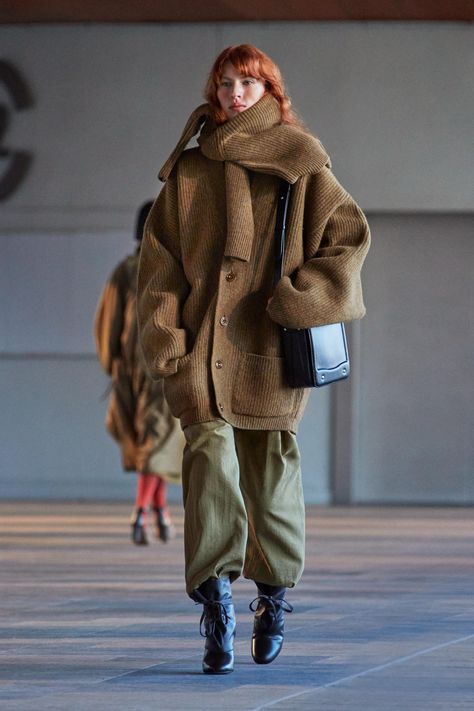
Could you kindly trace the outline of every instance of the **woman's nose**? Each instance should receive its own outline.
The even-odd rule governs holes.
[[[242,91],[240,85],[234,85],[232,88],[232,98],[237,98],[241,96]]]

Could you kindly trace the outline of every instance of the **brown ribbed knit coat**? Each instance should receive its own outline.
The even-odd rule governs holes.
[[[279,325],[296,328],[361,318],[365,314],[359,273],[370,242],[369,228],[361,210],[333,176],[327,155],[318,140],[296,127],[280,123],[279,104],[267,94],[259,102],[231,120],[217,127],[207,115],[208,107],[204,104],[192,114],[178,145],[159,174],[166,183],[154,205],[146,223],[139,268],[138,309],[140,335],[146,361],[153,377],[165,377],[165,394],[173,414],[181,419],[182,427],[220,417],[240,429],[297,430],[310,390],[289,388],[284,382]],[[273,292],[274,232],[278,187],[281,176],[294,185],[287,223],[287,241],[283,277]],[[183,150],[205,120],[196,148]]]

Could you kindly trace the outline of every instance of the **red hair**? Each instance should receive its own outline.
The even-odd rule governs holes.
[[[253,77],[264,81],[266,92],[274,96],[280,106],[282,123],[297,125],[302,125],[292,110],[290,98],[286,93],[282,77],[278,66],[265,54],[253,45],[245,44],[236,46],[231,46],[223,50],[216,59],[210,72],[205,89],[204,95],[211,108],[212,117],[218,125],[224,123],[227,119],[217,97],[217,92],[223,73],[224,64],[229,61],[242,76]]]

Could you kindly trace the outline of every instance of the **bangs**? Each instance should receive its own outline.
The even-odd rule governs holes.
[[[250,53],[243,53],[238,47],[235,50],[230,52],[223,60],[218,71],[218,79],[221,80],[223,73],[223,67],[226,62],[230,62],[239,73],[243,76],[252,77],[256,79],[261,79],[265,78],[262,73],[261,61],[258,57],[254,56]]]

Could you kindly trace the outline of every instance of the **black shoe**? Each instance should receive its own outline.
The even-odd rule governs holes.
[[[172,538],[174,537],[174,528],[171,521],[167,508],[158,507],[154,509],[156,516],[156,526],[157,538],[164,543],[168,542]]]
[[[257,583],[259,595],[249,605],[250,610],[255,612],[251,651],[253,660],[258,664],[269,664],[279,655],[283,644],[284,632],[284,611],[292,613],[293,607],[284,599],[285,587],[278,587]]]
[[[232,599],[230,580],[228,577],[210,578],[193,591],[190,596],[195,602],[203,604],[203,611],[200,622],[200,634],[206,638],[204,655],[202,664],[203,672],[209,674],[225,674],[233,671],[234,663],[233,642],[235,634],[235,614]]]
[[[145,519],[144,512],[144,508],[138,508],[132,513],[131,526],[131,538],[132,542],[136,545],[148,545],[148,540],[146,535],[146,531],[144,523]]]

